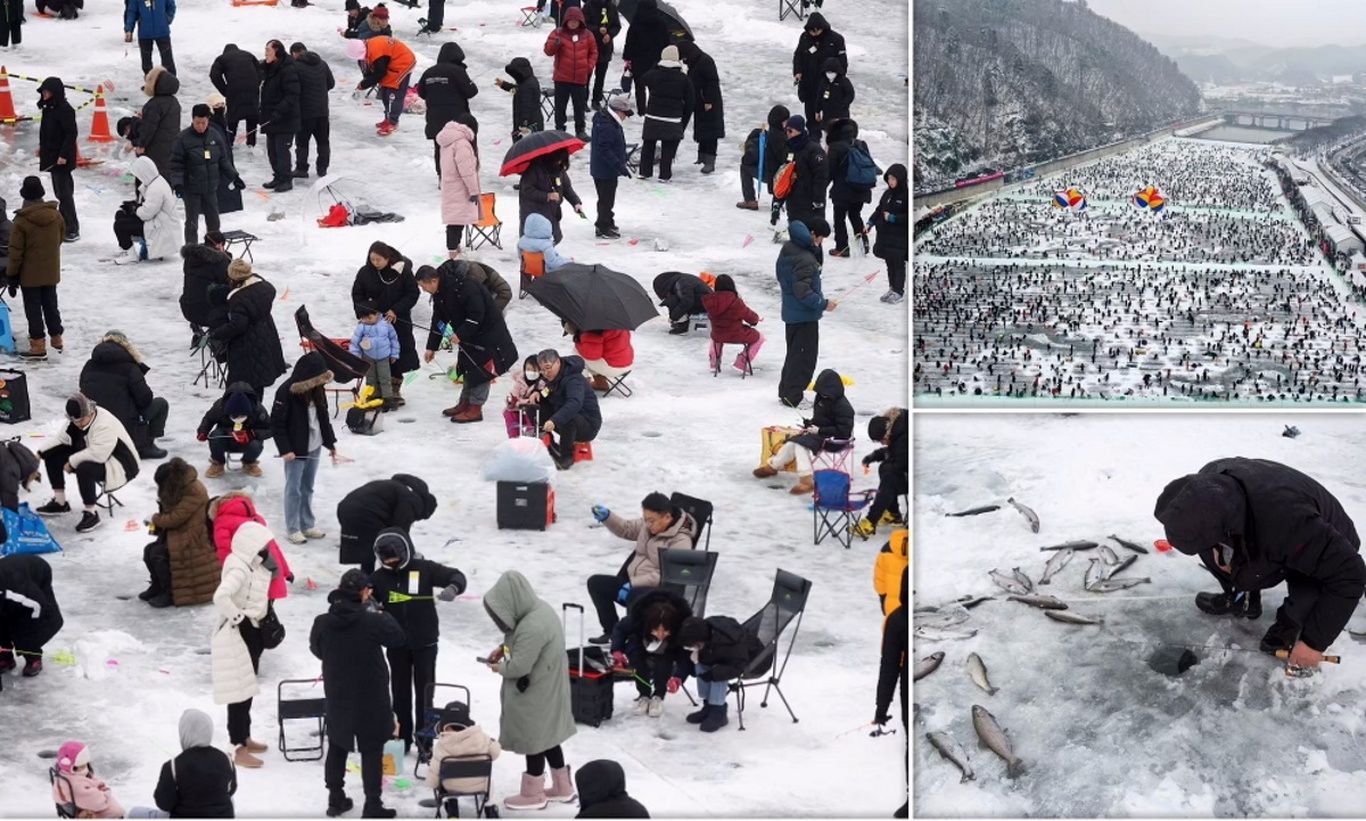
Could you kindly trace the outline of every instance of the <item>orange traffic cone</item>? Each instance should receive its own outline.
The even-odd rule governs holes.
[[[11,125],[30,118],[18,115],[15,109],[9,83],[9,76],[5,67],[0,65],[0,124]]]
[[[103,83],[96,87],[91,133],[87,139],[92,142],[103,143],[113,142],[115,138],[111,133],[103,92]]]

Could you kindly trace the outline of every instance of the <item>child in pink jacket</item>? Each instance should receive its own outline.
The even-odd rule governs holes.
[[[507,397],[505,409],[503,413],[509,439],[521,436],[523,412],[530,416],[528,424],[538,432],[538,406],[531,404],[533,396],[538,391],[540,379],[539,366],[536,355],[531,355],[524,360],[523,369],[513,374],[513,385]]]
[[[124,810],[114,797],[107,784],[94,776],[90,763],[89,749],[82,742],[68,741],[59,749],[56,764],[58,776],[53,783],[53,801],[58,804],[73,804],[79,817],[108,818],[124,818]]]

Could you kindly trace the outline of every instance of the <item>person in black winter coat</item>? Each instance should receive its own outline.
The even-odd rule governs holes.
[[[574,774],[580,809],[575,818],[650,818],[647,809],[627,793],[624,769],[615,760],[597,759],[580,766]]]
[[[636,99],[636,111],[642,113],[647,111],[648,95],[643,78],[656,67],[663,49],[670,44],[669,21],[658,9],[657,0],[638,0],[634,14],[630,19],[622,55],[626,65],[626,70],[635,81]],[[628,79],[624,74],[622,88],[629,90]]]
[[[1361,542],[1350,517],[1332,494],[1312,478],[1288,466],[1262,459],[1230,458],[1209,462],[1196,473],[1174,480],[1165,487],[1155,505],[1154,516],[1164,525],[1167,541],[1183,553],[1197,556],[1222,587],[1222,593],[1199,593],[1195,605],[1206,613],[1256,619],[1261,615],[1260,591],[1286,583],[1289,591],[1261,645],[1262,652],[1290,650],[1289,665],[1317,668],[1323,653],[1341,633],[1366,591],[1366,565],[1359,554]]]
[[[4,198],[0,196],[0,270],[8,270],[9,249],[13,227]]]
[[[703,703],[701,709],[688,715],[686,721],[699,725],[702,732],[713,732],[728,724],[726,699],[729,692],[728,682],[740,677],[750,663],[765,648],[759,638],[734,619],[726,616],[713,616],[705,619],[693,617],[684,621],[679,631],[679,641],[691,658],[697,680],[698,695]]]
[[[326,449],[335,461],[336,455],[336,439],[330,419],[324,387],[334,378],[321,354],[313,350],[297,360],[292,373],[277,389],[271,411],[272,434],[284,464],[285,474],[284,506],[288,539],[295,544],[301,544],[307,539],[322,539],[327,535],[316,527],[311,505],[315,480],[322,450]]]
[[[680,272],[663,272],[653,280],[652,287],[656,295],[661,299],[660,306],[668,308],[669,318],[672,325],[670,333],[676,335],[688,332],[690,323],[689,316],[706,312],[702,301],[704,297],[713,293],[712,289],[697,276]]]
[[[429,519],[437,508],[437,501],[425,481],[415,476],[399,473],[390,478],[370,481],[349,492],[337,506],[337,518],[341,529],[339,562],[344,565],[358,565],[368,574],[373,572],[375,567],[374,542],[381,531],[397,528],[407,532],[416,521]]]
[[[888,186],[869,220],[869,227],[877,231],[872,253],[885,261],[890,290],[882,297],[882,301],[895,304],[900,302],[904,296],[907,264],[909,252],[909,204],[910,192],[906,167],[900,163],[892,165],[882,176]]]
[[[11,440],[0,442],[0,506],[15,513],[19,512],[19,492],[21,488],[27,492],[34,481],[41,478],[41,463],[36,455],[20,442]],[[8,540],[8,533],[0,522],[0,535]]]
[[[909,454],[908,411],[903,408],[894,408],[870,420],[868,427],[869,438],[884,445],[863,458],[862,463],[865,467],[878,463],[879,486],[875,497],[865,512],[864,517],[856,526],[857,532],[866,538],[874,533],[877,525],[882,523],[884,513],[890,513],[894,523],[903,521],[898,499],[909,491]]]
[[[259,459],[264,449],[264,441],[273,435],[269,413],[252,387],[243,381],[228,385],[223,396],[216,400],[203,417],[197,430],[196,440],[209,443],[211,462],[204,474],[205,478],[217,478],[223,475],[229,452],[242,455],[243,472],[252,478],[262,475]]]
[[[873,723],[880,727],[890,721],[890,708],[893,695],[899,684],[900,698],[900,707],[905,743],[909,744],[908,717],[908,702],[910,689],[908,675],[909,649],[909,614],[907,610],[909,568],[904,568],[901,577],[901,605],[887,616],[884,622],[877,690],[877,703]],[[894,817],[907,817],[908,801],[896,812]],[[903,761],[910,757],[907,753]]]
[[[432,704],[428,697],[428,685],[434,682],[439,638],[439,621],[435,601],[451,602],[466,590],[466,578],[461,571],[418,556],[406,528],[392,527],[381,531],[374,541],[374,553],[381,565],[370,577],[376,599],[399,624],[406,636],[405,644],[387,649],[392,688],[393,707],[399,722],[399,736],[409,750],[414,740],[414,730]],[[414,692],[417,696],[414,714]]]
[[[196,335],[222,324],[227,320],[227,311],[222,299],[214,300],[210,299],[210,289],[217,289],[225,297],[231,285],[228,275],[228,268],[233,258],[226,250],[225,240],[220,232],[208,232],[204,244],[188,244],[182,247],[181,254],[183,261],[183,284],[179,302],[183,316],[190,324]]]
[[[599,109],[603,100],[604,82],[621,28],[620,16],[615,0],[587,0],[582,9],[587,27],[594,35],[597,47],[597,56],[591,100],[594,110]]]
[[[232,140],[227,127],[227,118],[226,99],[216,91],[208,95],[207,103],[210,109],[209,128],[217,133],[222,141],[228,161],[234,165]],[[237,181],[220,177],[216,197],[218,211],[219,215],[238,212],[243,210],[241,189],[237,187]]]
[[[688,69],[688,76],[695,93],[693,112],[693,138],[698,146],[697,164],[702,164],[702,174],[714,173],[718,142],[725,137],[724,112],[721,87],[714,59],[689,40],[678,45],[680,57]]]
[[[845,73],[846,61],[830,57],[824,64],[817,91],[818,104],[817,121],[819,128],[828,131],[835,121],[849,118],[851,105],[855,98],[855,88]]]
[[[821,148],[817,137],[807,130],[807,121],[800,115],[791,116],[786,124],[787,154],[784,162],[793,162],[795,166],[795,177],[788,195],[783,201],[786,207],[789,221],[808,221],[815,218],[824,220],[827,189],[829,185],[829,172],[827,156]],[[776,224],[776,211],[771,215],[771,223]]]
[[[802,34],[794,51],[792,69],[800,100],[804,103],[804,116],[818,139],[821,130],[817,118],[821,101],[819,92],[824,78],[822,74],[828,60],[834,59],[839,63],[842,73],[847,72],[848,62],[844,37],[831,30],[823,15],[817,12],[808,17]]]
[[[593,179],[597,195],[595,233],[598,238],[615,239],[621,237],[616,223],[614,210],[619,177],[631,177],[623,125],[626,119],[632,115],[629,98],[622,93],[611,97],[607,105],[594,114],[590,158],[590,173]]]
[[[364,26],[367,18],[371,12],[371,8],[362,6],[358,0],[345,0],[346,20],[346,25],[342,33],[343,37],[350,39],[358,39],[360,27]]]
[[[687,601],[673,591],[660,588],[641,595],[630,604],[627,614],[613,627],[610,648],[615,667],[635,669],[634,681],[638,693],[636,714],[648,713],[653,719],[662,716],[664,694],[676,693],[688,671],[688,656],[678,635],[681,624],[693,614]]]
[[[771,195],[774,175],[786,156],[786,123],[790,115],[786,107],[779,105],[770,110],[765,124],[752,130],[744,142],[741,169],[742,200],[736,203],[736,207],[745,210],[758,210],[759,206],[755,182],[763,184]]]
[[[503,69],[512,79],[511,83],[498,78],[494,82],[498,88],[513,94],[512,115],[513,122],[511,135],[514,142],[533,132],[544,130],[544,117],[541,105],[541,86],[527,57],[516,57]]]
[[[755,478],[768,478],[776,475],[785,465],[795,460],[800,481],[789,490],[792,495],[805,495],[811,493],[813,484],[812,467],[812,453],[819,451],[841,451],[853,436],[855,415],[852,405],[846,397],[843,381],[839,373],[832,369],[824,369],[815,378],[815,398],[810,417],[802,419],[803,431],[799,434],[789,437],[768,461],[753,471]]]
[[[366,264],[358,269],[350,291],[353,305],[359,312],[361,304],[372,303],[394,327],[400,343],[399,361],[390,366],[393,379],[393,399],[401,406],[405,401],[401,395],[404,374],[418,369],[420,365],[416,349],[412,311],[418,301],[420,293],[412,261],[388,244],[376,241],[368,249]]]
[[[330,124],[328,94],[335,86],[335,80],[328,64],[317,54],[311,51],[301,42],[294,42],[289,49],[299,74],[300,84],[299,110],[300,122],[295,145],[296,155],[295,168],[291,175],[295,178],[307,178],[309,174],[308,156],[310,141],[315,139],[317,144],[316,169],[319,177],[325,176],[330,163]]]
[[[569,164],[569,154],[567,150],[561,149],[534,159],[522,174],[519,191],[519,235],[525,232],[526,218],[533,213],[540,213],[551,222],[553,240],[556,245],[562,240],[561,217],[562,202],[568,201],[576,213],[583,215],[582,202],[574,188],[568,172]]]
[[[329,611],[316,617],[310,635],[310,650],[322,663],[328,747],[324,770],[329,797],[327,815],[336,817],[355,806],[344,790],[347,754],[354,749],[360,753],[362,782],[365,796],[364,817],[394,818],[397,812],[382,806],[382,756],[384,742],[393,736],[394,725],[389,692],[389,674],[382,649],[402,647],[406,639],[402,627],[372,599],[372,586],[363,572],[352,568],[343,575],[337,589],[328,595]]]
[[[677,46],[666,46],[661,53],[656,67],[639,79],[641,84],[648,87],[648,107],[644,111],[639,171],[639,178],[647,179],[653,176],[656,144],[661,142],[659,177],[661,182],[672,179],[672,163],[692,115],[695,94],[692,84],[684,72]]]
[[[7,48],[11,43],[18,48],[22,42],[22,26],[25,20],[22,0],[0,0],[0,48]]]
[[[35,555],[20,554],[0,557],[0,649],[0,667],[0,675],[17,667],[14,651],[25,658],[24,677],[33,677],[42,672],[43,648],[60,630],[64,622],[53,590],[51,568],[45,560]]]
[[[207,232],[218,232],[221,227],[218,208],[218,193],[221,179],[227,178],[238,191],[245,186],[231,161],[229,149],[221,132],[210,124],[210,108],[205,104],[196,104],[192,110],[192,125],[179,134],[172,148],[169,180],[175,193],[183,200],[186,217],[184,225],[186,246],[194,244],[198,235],[199,216],[203,214]]]
[[[168,454],[156,446],[154,440],[164,434],[169,408],[167,399],[154,396],[144,377],[150,369],[133,343],[120,331],[110,330],[94,348],[80,375],[79,390],[100,407],[112,413],[132,438],[141,459],[162,459]]]
[[[78,131],[74,109],[66,99],[64,85],[59,77],[47,77],[39,86],[39,108],[42,114],[39,130],[39,168],[50,173],[53,192],[58,200],[60,212],[65,224],[65,240],[72,241],[79,238],[79,222],[74,200],[74,181],[72,175],[77,166],[77,145]]]
[[[864,152],[868,151],[866,143],[858,139],[859,128],[856,122],[850,119],[826,120],[829,150],[827,156],[827,176],[829,180],[829,199],[833,207],[835,248],[830,255],[836,257],[848,257],[850,253],[850,227],[856,240],[862,243],[864,254],[868,253],[869,247],[861,211],[864,204],[871,202],[872,188],[857,187],[848,182],[848,166],[850,149],[857,144]]]
[[[536,354],[541,376],[541,385],[538,402],[544,409],[541,413],[543,433],[553,435],[558,432],[560,441],[548,448],[559,470],[570,470],[574,463],[575,447],[578,442],[592,441],[600,432],[602,420],[597,397],[583,373],[584,361],[580,356],[561,357],[555,349],[546,349]]]
[[[260,105],[261,131],[267,136],[267,151],[273,174],[272,179],[264,184],[265,189],[273,189],[276,193],[292,190],[292,172],[290,159],[290,144],[301,125],[300,102],[302,87],[299,68],[279,40],[270,40],[265,47],[265,63],[260,92]]]
[[[235,766],[224,752],[212,746],[213,722],[208,715],[197,709],[186,709],[179,720],[179,735],[182,752],[162,765],[154,795],[156,806],[174,818],[234,818],[235,814],[232,799],[237,787]]]
[[[478,94],[478,88],[469,77],[465,61],[465,54],[456,42],[446,42],[439,51],[436,64],[425,70],[416,85],[418,95],[426,102],[425,138],[433,141],[446,124],[464,116],[471,116],[469,101]],[[440,175],[440,146],[433,142],[434,156],[438,178]]]
[[[261,65],[255,56],[233,44],[225,45],[222,54],[215,59],[210,69],[210,79],[216,90],[227,99],[226,129],[231,142],[235,143],[239,124],[245,121],[246,135],[246,145],[255,147],[256,143],[260,106]]]
[[[159,174],[169,180],[171,176],[171,156],[175,142],[181,131],[182,110],[176,95],[180,87],[180,81],[163,66],[156,66],[147,75],[143,90],[149,98],[142,108],[141,121],[134,147],[135,154],[148,156],[155,164]]]
[[[213,339],[227,345],[228,382],[244,381],[253,387],[259,396],[264,396],[267,388],[287,370],[278,332],[271,313],[276,295],[275,287],[253,272],[250,264],[238,258],[228,265],[228,277],[232,287],[227,298],[227,312],[225,322],[210,330]]]
[[[426,266],[418,269],[419,288],[433,297],[433,319],[423,358],[429,364],[439,349],[443,338],[439,329],[448,324],[453,332],[452,343],[457,349],[456,372],[464,377],[460,399],[457,405],[443,412],[452,422],[463,423],[482,421],[482,407],[488,399],[490,382],[518,362],[517,350],[505,322],[488,289],[467,276],[468,266],[459,265],[456,260],[449,260],[436,269]]]

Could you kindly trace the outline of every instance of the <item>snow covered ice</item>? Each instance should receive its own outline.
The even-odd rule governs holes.
[[[945,651],[940,669],[915,683],[914,811],[925,817],[997,816],[1060,817],[1361,816],[1366,810],[1360,794],[1363,725],[1361,647],[1344,632],[1328,651],[1344,658],[1309,679],[1287,679],[1280,663],[1256,650],[1286,588],[1264,591],[1260,621],[1204,615],[1194,607],[1195,593],[1217,587],[1196,558],[1152,548],[1164,532],[1151,511],[1165,484],[1219,457],[1242,456],[1275,460],[1309,474],[1335,495],[1355,522],[1366,520],[1366,486],[1351,456],[1366,444],[1359,418],[1341,415],[971,415],[920,415],[916,421],[913,584],[917,607],[939,605],[969,594],[997,596],[971,609],[969,619],[951,629],[978,631],[970,640],[914,641],[914,659]],[[1152,583],[1105,595],[1085,592],[1081,582],[1092,550],[1082,551],[1039,592],[1063,599],[1076,614],[1104,617],[1099,627],[1053,623],[1041,611],[1006,599],[987,573],[1017,566],[1037,583],[1050,556],[1038,548],[1075,539],[1107,543],[1122,559],[1131,553],[1107,538],[1111,533],[1150,550],[1118,577],[1151,577]],[[1001,759],[977,745],[970,710],[979,703],[995,715],[1028,769],[1012,782]],[[1201,660],[1178,678],[1155,673],[1146,663],[1155,650],[1172,644],[1192,647]],[[969,754],[977,779],[960,785],[960,772],[928,744],[926,732],[948,731]],[[979,653],[998,692],[990,696],[971,681],[965,661]],[[1005,498],[1029,504],[1042,521],[1037,535]],[[1001,504],[997,512],[959,518],[944,515],[987,504]],[[1304,433],[1294,440],[1279,435],[1292,422]],[[1360,609],[1347,628],[1366,630]]]
[[[872,719],[882,621],[871,583],[873,557],[886,535],[844,549],[813,545],[807,502],[751,477],[761,427],[797,421],[775,398],[784,339],[767,214],[738,211],[740,142],[776,102],[800,112],[789,70],[800,23],[780,23],[768,3],[675,3],[720,69],[728,120],[715,175],[700,177],[685,139],[672,185],[623,179],[616,207],[623,240],[595,243],[592,225],[566,212],[562,254],[629,273],[646,285],[662,270],[730,272],[769,339],[751,379],[708,371],[705,332],[673,337],[662,319],[636,333],[632,399],[607,398],[593,462],[555,477],[559,522],[544,533],[496,530],[493,485],[481,479],[483,463],[506,433],[494,414],[482,424],[451,426],[437,411],[455,403],[457,389],[436,375],[454,360],[443,354],[404,390],[408,407],[385,417],[385,431],[372,439],[338,431],[345,463],[321,467],[313,506],[330,538],[298,547],[284,543],[281,466],[268,444],[264,478],[251,480],[238,471],[205,483],[211,493],[250,488],[298,577],[278,610],[289,636],[263,658],[252,735],[272,745],[261,770],[239,771],[238,816],[321,816],[326,804],[321,763],[285,763],[276,750],[275,683],[319,674],[306,637],[339,575],[334,510],[342,495],[366,481],[403,471],[428,479],[439,500],[437,515],[412,531],[420,551],[469,575],[465,597],[440,607],[443,631],[436,679],[471,687],[474,718],[492,732],[498,724],[498,678],[474,661],[500,639],[478,599],[504,569],[520,568],[547,602],[587,601],[585,576],[615,570],[631,546],[593,525],[588,508],[595,503],[635,516],[645,492],[677,490],[717,502],[713,548],[721,553],[707,611],[745,619],[767,601],[776,567],[811,578],[814,591],[782,686],[801,722],[792,724],[776,695],[765,710],[751,692],[743,734],[735,724],[706,737],[682,721],[687,699],[672,696],[660,721],[630,715],[631,689],[618,688],[615,717],[598,730],[582,726],[564,747],[572,767],[603,756],[624,765],[629,791],[657,816],[887,815],[904,801],[903,738],[845,732]],[[227,747],[223,708],[212,704],[207,648],[214,617],[209,607],[159,610],[116,598],[143,589],[143,519],[156,510],[153,464],[146,464],[111,520],[89,535],[74,534],[74,514],[53,524],[65,552],[49,556],[66,625],[50,645],[45,673],[33,680],[7,674],[0,702],[0,816],[50,816],[53,810],[43,752],[76,738],[90,745],[96,770],[125,806],[148,805],[160,766],[178,751],[175,724],[183,708],[200,707],[215,718],[215,742]],[[181,0],[172,31],[184,115],[210,92],[208,67],[227,41],[258,54],[267,39],[300,40],[331,64],[332,172],[357,181],[371,205],[403,214],[403,223],[327,230],[313,223],[326,206],[305,182],[286,195],[261,192],[269,171],[264,149],[236,145],[234,159],[246,183],[246,211],[224,216],[224,228],[256,233],[255,267],[281,294],[273,312],[291,362],[299,353],[291,314],[303,304],[324,335],[348,337],[355,324],[349,287],[371,241],[387,241],[421,266],[445,259],[438,192],[420,115],[405,115],[392,138],[373,137],[377,106],[350,96],[359,72],[343,53],[341,2],[307,7],[232,8],[226,0]],[[150,386],[172,404],[164,447],[203,470],[209,456],[193,429],[219,391],[190,385],[200,367],[178,307],[181,260],[119,268],[98,261],[116,254],[111,217],[132,191],[128,159],[82,141],[82,152],[107,162],[75,173],[83,239],[63,247],[64,353],[28,366],[35,419],[12,430],[27,437],[48,433],[93,346],[110,327],[125,331],[150,361]],[[881,260],[857,256],[825,262],[825,293],[849,298],[823,322],[820,365],[850,375],[860,440],[869,415],[906,402],[906,310],[877,302],[885,282]],[[515,281],[516,191],[495,172],[509,144],[510,99],[491,84],[512,56],[528,56],[548,87],[551,61],[540,51],[549,28],[519,29],[517,3],[448,3],[446,23],[469,57],[485,190],[497,192],[504,248],[471,254]],[[852,113],[880,166],[907,161],[906,3],[878,1],[824,12],[846,39],[858,96]],[[137,45],[122,44],[121,4],[95,2],[74,23],[28,17],[22,50],[1,57],[12,72],[85,86],[112,80],[110,123],[142,106]],[[36,173],[36,123],[0,129],[0,192],[14,209],[21,178]],[[527,299],[510,306],[507,320],[521,355],[569,343],[552,315]],[[392,7],[393,30],[418,53],[418,73],[432,64],[443,38],[414,38],[423,9]],[[386,803],[413,818],[430,792],[411,777],[412,758],[402,779],[386,785]],[[509,752],[494,766],[494,798],[516,793],[523,761]],[[571,174],[590,214],[594,197],[586,151],[574,157]],[[10,79],[20,113],[35,114],[36,84]],[[500,408],[508,378],[495,384],[489,408]],[[413,320],[427,325],[431,311],[423,298]],[[551,806],[544,815],[569,817],[574,805]],[[638,141],[639,117],[627,122],[627,141]],[[48,498],[45,484],[27,496],[36,505]],[[56,663],[59,649],[75,654],[74,666]],[[90,122],[89,106],[77,113],[83,135]],[[855,487],[872,487],[877,477],[855,476]],[[607,84],[621,75],[619,50]],[[359,798],[359,776],[352,774],[347,787]]]

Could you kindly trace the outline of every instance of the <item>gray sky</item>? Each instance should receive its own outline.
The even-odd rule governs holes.
[[[1366,43],[1366,0],[1088,0],[1091,9],[1137,32],[1176,35],[1206,35],[1249,40],[1275,46],[1307,46],[1330,44],[1357,45]]]

